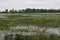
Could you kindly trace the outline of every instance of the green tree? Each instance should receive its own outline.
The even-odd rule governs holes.
[[[5,9],[5,13],[8,13],[8,9]]]

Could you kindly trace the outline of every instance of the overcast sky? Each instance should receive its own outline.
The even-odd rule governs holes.
[[[47,9],[45,8],[49,9],[53,9],[51,8],[56,9],[60,8],[60,0],[0,0],[0,9],[2,10],[6,9],[10,9],[15,8],[13,9],[18,9],[31,8],[42,8]]]

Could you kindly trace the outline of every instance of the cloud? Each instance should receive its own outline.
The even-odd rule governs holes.
[[[28,5],[29,7],[38,8],[52,8],[50,9],[55,8],[53,9],[58,8],[60,8],[59,4],[60,6],[60,0],[41,0],[43,1],[40,0],[36,1],[38,0],[33,1],[33,0],[29,2],[28,1]]]
[[[29,8],[60,8],[60,0],[0,0],[0,9],[4,9],[8,8],[9,9],[13,8],[16,9]]]

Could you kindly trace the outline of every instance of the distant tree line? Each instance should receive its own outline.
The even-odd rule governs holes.
[[[17,10],[13,9],[11,10],[5,9],[5,11],[1,11],[0,13],[60,13],[60,9],[38,9],[32,8],[34,9],[27,8],[25,9],[19,10],[21,9]]]

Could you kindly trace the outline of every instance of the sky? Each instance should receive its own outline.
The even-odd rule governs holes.
[[[15,9],[19,9],[32,8],[36,8],[43,9],[41,8],[46,9],[56,9],[60,8],[60,0],[0,0],[0,10],[9,9],[13,9],[11,8]]]

